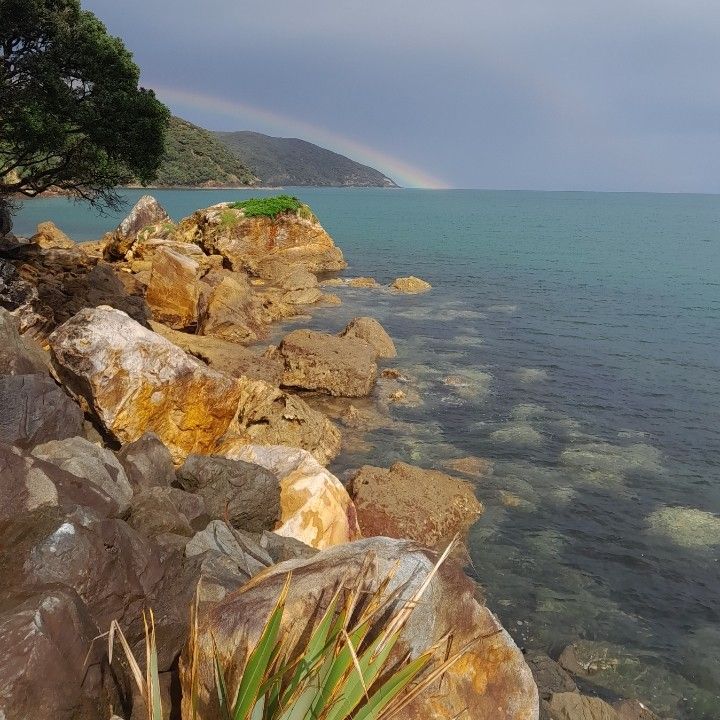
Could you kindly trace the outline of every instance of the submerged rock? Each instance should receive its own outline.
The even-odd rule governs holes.
[[[402,597],[407,597],[418,588],[432,568],[433,561],[413,543],[385,538],[373,538],[322,551],[311,559],[288,561],[269,569],[247,586],[228,596],[201,618],[197,640],[198,704],[198,720],[208,720],[217,716],[217,695],[215,691],[213,661],[215,647],[226,662],[227,682],[235,688],[242,668],[247,644],[255,644],[290,571],[292,576],[282,627],[299,629],[316,622],[340,583],[346,583],[365,568],[368,589],[375,589],[388,575],[392,575],[387,592],[403,587]],[[445,565],[433,579],[422,600],[412,613],[391,656],[390,663],[397,663],[408,654],[414,657],[450,633],[451,651],[464,647],[472,638],[483,638],[464,652],[462,658],[440,679],[395,716],[399,720],[446,720],[466,713],[468,717],[498,720],[535,720],[538,712],[537,688],[519,650],[491,612],[476,601],[474,585],[452,565]],[[185,712],[188,708],[190,672],[184,657],[181,672]]]
[[[414,276],[396,278],[391,284],[391,288],[399,292],[406,294],[416,294],[425,292],[433,288],[431,284],[421,279]]]
[[[483,506],[476,498],[471,485],[466,481],[454,478],[436,470],[426,470],[399,462],[386,469],[369,466],[362,467],[351,480],[351,495],[355,504],[360,530],[364,536],[384,536],[414,540],[429,548],[443,550],[458,533],[463,540],[470,527],[483,512]]]
[[[620,720],[614,708],[599,698],[584,696],[574,692],[554,693],[549,702],[549,710],[552,720]]]
[[[271,472],[280,480],[280,519],[274,533],[296,539],[314,548],[322,549],[338,544],[346,543],[360,536],[354,506],[346,490],[340,481],[326,469],[308,452],[287,447],[241,446],[227,453],[228,457],[262,466]]]
[[[716,546],[720,545],[720,517],[711,513],[697,508],[683,507],[663,507],[648,515],[647,524],[650,532],[654,534],[664,536],[679,546],[687,548],[699,548]]]
[[[340,334],[340,337],[356,338],[365,342],[373,349],[377,357],[382,358],[393,358],[397,356],[397,352],[394,343],[388,334],[379,322],[373,318],[369,317],[358,317],[351,321]]]
[[[445,463],[445,467],[450,470],[464,474],[474,478],[479,479],[491,475],[493,471],[493,461],[484,458],[472,456],[450,460]]]

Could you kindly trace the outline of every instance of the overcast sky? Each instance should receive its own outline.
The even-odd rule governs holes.
[[[453,187],[720,192],[720,2],[695,0],[277,0],[83,0],[83,6],[96,13],[133,52],[143,71],[143,85],[167,90],[165,99],[175,112],[210,129],[248,129],[330,143],[328,132],[337,137],[334,148],[345,153],[344,139],[372,148],[388,159],[383,169],[389,173],[402,162]],[[191,100],[197,93],[226,102],[225,106]]]

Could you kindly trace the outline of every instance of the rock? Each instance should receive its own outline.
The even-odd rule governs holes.
[[[129,506],[133,491],[123,468],[111,451],[96,445],[81,437],[73,437],[68,439],[51,441],[35,447],[32,451],[32,455],[52,464],[101,488],[117,505],[119,514],[123,515]]]
[[[101,633],[80,598],[71,588],[55,585],[32,592],[5,593],[0,604],[0,645],[3,649],[0,659],[0,716],[6,720],[21,720],[51,718],[55,720],[94,720],[107,716],[110,705],[119,706],[119,698],[102,671],[100,660],[107,648],[101,643],[92,641]]]
[[[391,288],[405,294],[416,294],[426,292],[432,288],[431,284],[419,278],[412,276],[407,277],[401,277],[394,280],[391,284]]]
[[[264,217],[245,217],[243,211],[230,208],[227,202],[197,212],[180,223],[174,235],[175,239],[198,242],[207,254],[221,254],[233,270],[244,270],[262,277],[260,270],[261,265],[280,264],[300,265],[314,273],[340,270],[346,267],[342,253],[312,214],[308,212],[304,217],[294,213],[284,213],[274,218]]]
[[[282,445],[307,450],[322,464],[326,464],[339,454],[341,447],[341,436],[339,430],[325,415],[313,409],[299,397],[283,392],[278,388],[261,381],[242,381],[237,413],[226,439],[219,447],[216,454],[232,457],[234,452],[249,444],[266,445]]]
[[[142,489],[133,496],[128,519],[128,524],[148,539],[166,533],[190,537],[198,530],[206,525],[209,519],[203,499],[199,496],[188,493],[176,488],[156,486]]]
[[[308,452],[288,447],[244,446],[226,454],[233,459],[242,460],[262,466],[274,474],[280,481],[280,522],[275,531],[278,535],[295,538],[314,548],[321,549],[350,541],[360,536],[353,504],[342,483],[328,471]]]
[[[620,663],[620,659],[616,656],[611,646],[600,643],[580,640],[567,646],[562,652],[558,660],[559,664],[567,671],[575,676],[588,677],[597,673],[615,669]]]
[[[186,491],[200,495],[204,500],[208,511],[213,517],[224,519],[236,528],[259,533],[265,530],[272,530],[280,517],[280,489],[277,477],[262,467],[248,463],[217,456],[190,455],[177,473],[178,482]]]
[[[365,568],[368,586],[372,589],[390,575],[388,594],[401,587],[405,598],[418,588],[432,568],[433,562],[415,544],[384,538],[373,538],[325,550],[310,559],[284,562],[267,570],[250,585],[226,597],[209,612],[201,616],[197,635],[198,720],[207,720],[218,716],[213,667],[214,646],[226,661],[227,683],[236,688],[245,655],[245,643],[255,644],[290,572],[292,576],[283,619],[283,628],[302,629],[318,620],[339,583],[347,583]],[[453,565],[445,565],[432,580],[422,602],[415,608],[391,656],[391,664],[408,655],[414,657],[449,634],[452,639],[451,651],[466,646],[471,639],[482,636],[443,677],[394,716],[398,720],[444,720],[465,715],[469,718],[491,718],[495,720],[531,720],[538,717],[538,694],[531,674],[519,650],[491,612],[476,601],[474,585]],[[181,659],[181,679],[184,701],[183,712],[188,712],[190,674],[187,659],[184,655]]]
[[[617,714],[611,706],[599,698],[583,696],[575,692],[554,693],[549,702],[549,709],[552,720],[620,720]]]
[[[658,716],[642,703],[637,700],[623,700],[613,703],[613,708],[617,713],[619,720],[659,720]]]
[[[10,261],[0,258],[0,307],[10,311],[25,310],[35,301],[37,300],[37,290],[30,283],[23,279],[15,266]]]
[[[172,485],[176,479],[171,453],[156,434],[152,432],[146,432],[138,439],[123,446],[117,453],[118,460],[123,467],[131,486],[138,488],[146,488],[155,486],[166,487]]]
[[[6,310],[0,307],[0,375],[26,375],[47,373],[49,369],[49,359],[39,346],[29,338],[22,337],[19,333],[19,324],[16,318]]]
[[[16,445],[22,448],[31,448],[39,444],[52,440],[69,438],[82,433],[83,421],[83,413],[79,408],[47,374],[32,374],[30,375],[0,375],[0,442]]]
[[[277,349],[277,355],[284,363],[282,386],[323,391],[334,396],[357,397],[368,395],[372,389],[377,376],[377,368],[374,351],[364,341],[353,338],[340,338],[324,333],[308,330],[296,330],[285,337]]]
[[[381,373],[381,377],[385,379],[397,380],[403,382],[409,382],[409,378],[406,376],[399,370],[395,368],[384,368]]]
[[[55,465],[23,453],[18,449],[0,443],[0,523],[39,509],[61,508],[69,512],[80,506],[87,507],[100,516],[110,516],[117,515],[120,509],[115,501],[100,487],[70,473]]]
[[[230,342],[216,338],[189,334],[175,331],[159,323],[151,322],[152,329],[176,345],[214,369],[225,372],[234,377],[246,377],[253,380],[262,380],[272,385],[280,385],[283,369],[282,362],[278,359],[259,355],[255,352],[234,342]]]
[[[83,310],[53,333],[50,342],[53,364],[66,387],[95,414],[107,432],[122,443],[134,442],[149,430],[155,432],[170,451],[175,462],[180,462],[191,452],[211,453],[235,417],[241,392],[239,381],[210,369],[168,341],[137,323],[120,311],[107,307]]]
[[[266,321],[270,321],[260,298],[251,288],[245,277],[238,273],[224,276],[218,284],[210,290],[201,314],[198,331],[202,335],[207,335],[235,343],[251,343],[267,336]]]
[[[465,481],[457,479],[435,470],[426,470],[399,462],[392,465],[388,470],[370,466],[363,466],[352,479],[350,492],[356,507],[359,526],[363,536],[386,536],[414,540],[432,549],[443,550],[457,533],[464,538],[470,527],[483,512],[483,506],[476,498],[471,485]]]
[[[282,296],[282,301],[291,305],[310,305],[319,302],[324,296],[322,292],[317,288],[306,288],[286,292]]]
[[[152,196],[146,195],[140,198],[129,214],[112,233],[105,237],[104,256],[111,260],[123,259],[137,238],[139,232],[148,226],[170,222],[170,218],[165,211]]]
[[[35,244],[44,249],[74,249],[77,244],[73,241],[52,222],[44,222],[37,225],[37,231],[35,235],[31,237],[30,242]]]
[[[278,279],[277,284],[283,289],[287,291],[294,291],[311,289],[319,287],[317,277],[302,266],[291,266],[286,273]]]
[[[280,535],[273,532],[263,531],[259,543],[262,548],[270,555],[274,564],[288,560],[308,558],[312,557],[317,554],[318,550],[294,538]]]
[[[166,250],[194,260],[203,268],[213,266],[222,265],[222,258],[218,256],[208,257],[196,244],[185,242],[179,242],[166,238],[157,238],[145,239],[140,237],[137,241],[128,255],[132,255],[131,268],[136,267],[140,270],[151,269],[155,256],[159,251]]]
[[[545,654],[538,652],[530,652],[524,657],[531,670],[541,698],[549,700],[554,693],[577,692],[577,687],[573,679],[560,665]]]
[[[347,286],[354,288],[361,288],[374,289],[380,287],[380,285],[374,278],[370,277],[358,277],[356,278],[351,278],[347,280]]]
[[[493,471],[493,462],[484,458],[472,456],[450,460],[445,463],[445,467],[451,471],[458,472],[478,479],[491,475]]]
[[[369,317],[359,317],[350,322],[344,330],[340,333],[340,337],[347,337],[359,339],[371,346],[378,358],[392,358],[397,356],[397,352],[393,341],[379,322],[373,318]]]
[[[191,557],[210,551],[228,556],[241,572],[251,577],[267,568],[273,564],[272,557],[246,534],[233,530],[225,523],[219,520],[212,520],[202,532],[196,533],[186,546],[186,556]]]
[[[174,329],[188,329],[196,327],[198,320],[198,304],[200,296],[200,286],[198,282],[200,271],[200,265],[196,260],[162,247],[154,256],[150,280],[145,298],[152,311],[154,319]]]

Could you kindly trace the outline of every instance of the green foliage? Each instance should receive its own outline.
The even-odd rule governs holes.
[[[110,36],[101,22],[91,13],[81,9],[79,0],[0,0],[0,196],[18,193],[32,197],[55,185],[88,200],[115,206],[120,202],[114,187],[134,181],[145,184],[153,180],[164,152],[164,136],[169,117],[168,109],[154,97],[153,92],[138,87],[139,70],[121,40]]]
[[[249,169],[210,132],[177,117],[171,117],[165,144],[165,152],[157,174],[156,184],[160,186],[183,186],[187,187],[252,185],[258,180]]]
[[[231,227],[237,224],[240,219],[237,213],[236,213],[231,210],[224,210],[220,215],[220,222],[223,227]]]
[[[260,216],[274,218],[284,213],[292,213],[310,219],[314,217],[310,208],[295,197],[286,195],[280,195],[264,198],[253,198],[233,203],[229,206],[234,209],[243,210],[246,217],[258,217]]]

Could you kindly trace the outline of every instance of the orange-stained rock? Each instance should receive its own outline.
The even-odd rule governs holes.
[[[146,294],[146,300],[151,309],[154,319],[174,329],[195,328],[198,318],[198,304],[200,296],[200,286],[199,282],[200,264],[194,259],[167,248],[161,248],[154,254],[150,279]]]
[[[414,540],[434,549],[444,549],[457,533],[463,540],[470,527],[483,512],[483,506],[476,498],[471,485],[466,481],[454,478],[436,470],[425,470],[398,461],[388,469],[366,466],[362,467],[353,478],[351,484],[351,494],[356,506],[360,528],[364,536],[386,536]]]
[[[103,253],[106,259],[113,260],[123,259],[138,237],[139,233],[150,226],[161,232],[169,231],[173,226],[170,218],[154,197],[146,195],[141,197],[128,215],[113,232],[107,234],[104,239]],[[153,231],[147,234],[155,234]]]
[[[244,269],[254,274],[259,274],[259,268],[264,263],[279,261],[289,264],[297,264],[312,272],[334,271],[344,269],[346,265],[341,251],[310,211],[301,215],[294,213],[283,213],[275,218],[261,217],[245,217],[244,211],[230,208],[229,203],[222,203],[197,212],[180,222],[173,237],[178,240],[198,243],[209,254],[221,254],[234,270]]]
[[[310,559],[290,560],[263,571],[244,586],[201,614],[197,639],[198,720],[214,720],[219,717],[213,667],[213,650],[215,645],[226,670],[228,686],[237,687],[248,645],[253,648],[290,572],[292,579],[282,623],[283,631],[302,631],[320,617],[340,582],[351,584],[366,563],[370,564],[365,580],[371,591],[391,573],[388,594],[401,587],[400,597],[408,598],[425,579],[433,566],[434,558],[413,543],[385,538],[370,538],[324,550]],[[440,569],[410,617],[389,660],[393,666],[407,655],[414,657],[449,634],[452,651],[466,647],[471,640],[480,638],[445,675],[394,716],[394,720],[448,720],[455,717],[476,720],[538,720],[538,693],[530,671],[520,651],[492,613],[475,599],[475,587],[455,565],[447,564]],[[189,712],[190,676],[186,652],[181,659],[181,680],[185,712]]]
[[[271,471],[280,480],[280,520],[274,532],[280,535],[297,539],[314,548],[321,549],[348,542],[360,537],[353,504],[345,488],[339,480],[327,470],[307,451],[283,446],[268,446],[248,445],[226,453],[226,457],[259,465]]]
[[[36,233],[29,241],[45,249],[76,249],[76,243],[72,240],[52,222],[49,221],[38,224]]]
[[[175,461],[179,462],[190,453],[207,453],[213,450],[235,417],[241,392],[241,382],[225,374],[212,370],[171,343],[133,320],[125,313],[106,306],[82,310],[55,331],[50,338],[52,362],[63,383],[100,421],[109,434],[123,443],[132,442],[148,431],[154,431],[170,450]]]

